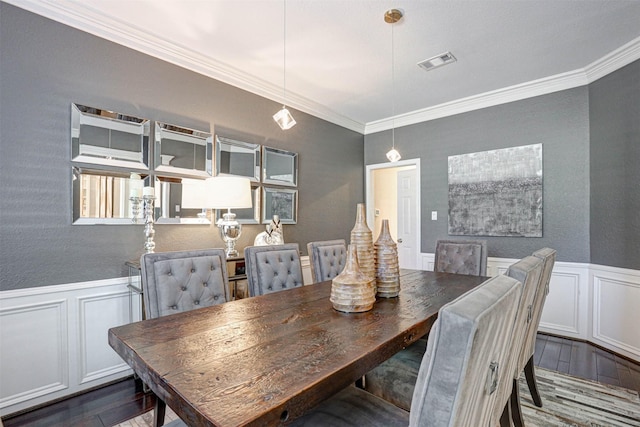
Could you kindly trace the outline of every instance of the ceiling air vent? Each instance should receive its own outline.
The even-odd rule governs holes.
[[[427,71],[429,71],[456,61],[456,58],[449,51],[444,53],[440,54],[420,62],[417,65]]]

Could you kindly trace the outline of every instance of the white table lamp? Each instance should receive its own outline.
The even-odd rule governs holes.
[[[241,235],[241,225],[237,222],[235,214],[231,212],[231,209],[244,208],[252,208],[251,187],[249,178],[229,176],[217,176],[219,177],[208,178],[205,182],[205,207],[213,209],[227,209],[227,213],[223,214],[223,218],[218,220],[217,225],[219,227],[221,236],[226,245],[226,253],[227,257],[238,257],[238,252],[235,248],[235,243]]]

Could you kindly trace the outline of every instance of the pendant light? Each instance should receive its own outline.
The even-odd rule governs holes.
[[[279,125],[282,130],[287,130],[293,127],[296,123],[295,119],[294,119],[289,111],[283,103],[282,109],[275,114],[273,116],[274,121]],[[286,0],[283,0],[283,29],[284,27],[283,34],[284,43],[283,52],[283,100],[286,105]]]
[[[384,13],[384,20],[391,25],[391,57],[392,79],[392,149],[386,153],[386,156],[391,163],[401,160],[401,156],[395,147],[395,77],[394,54],[394,34],[393,25],[402,19],[403,15],[402,11],[397,9],[391,9]]]

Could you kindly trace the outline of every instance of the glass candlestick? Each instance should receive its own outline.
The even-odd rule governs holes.
[[[153,226],[154,222],[154,206],[155,196],[145,195],[142,198],[143,204],[144,230],[144,234],[146,238],[144,245],[145,253],[153,253],[155,248],[155,244],[154,239],[155,231]]]

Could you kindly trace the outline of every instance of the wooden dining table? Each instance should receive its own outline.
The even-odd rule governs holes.
[[[109,344],[155,393],[190,426],[283,425],[300,416],[317,404],[353,383],[376,366],[429,332],[441,307],[483,282],[487,278],[426,271],[401,270],[401,294],[395,298],[378,298],[372,310],[362,313],[345,313],[334,310],[329,300],[331,285],[329,281],[121,326],[110,329],[108,334]]]

